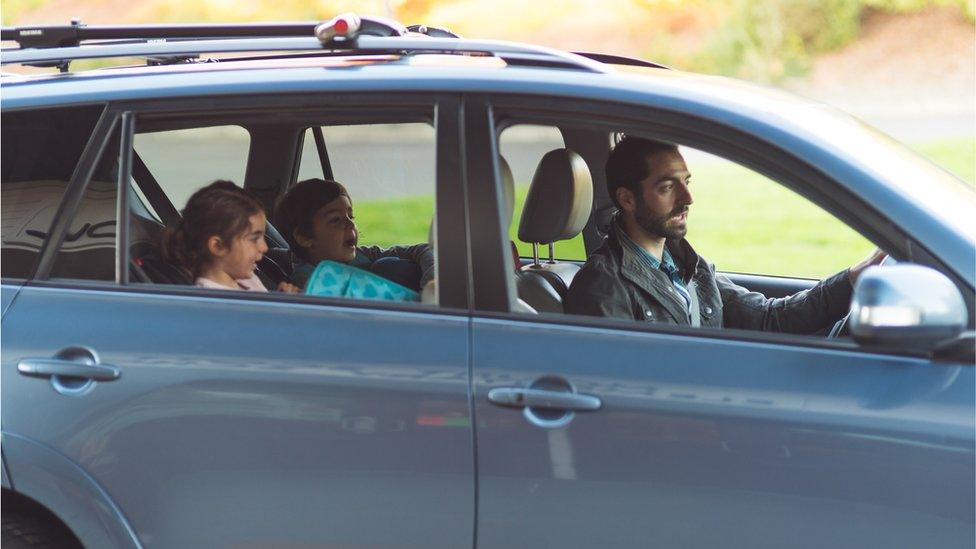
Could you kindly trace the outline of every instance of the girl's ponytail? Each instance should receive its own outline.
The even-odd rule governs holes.
[[[196,276],[192,267],[195,263],[191,258],[191,252],[188,248],[182,220],[180,220],[176,226],[167,228],[162,234],[161,252],[164,260],[179,267],[192,277]]]

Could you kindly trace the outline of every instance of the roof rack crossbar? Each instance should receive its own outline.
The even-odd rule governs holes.
[[[221,24],[145,25],[107,26],[87,26],[82,24],[16,27],[7,27],[0,29],[0,40],[17,42],[22,49],[33,48],[48,48],[77,46],[81,41],[98,40],[121,40],[191,38],[289,37],[312,36],[317,22],[297,22],[293,23]]]
[[[350,54],[398,51],[416,53],[482,53],[504,58],[506,54],[538,56],[538,59],[573,68],[595,72],[608,72],[608,68],[599,62],[582,56],[550,48],[500,41],[423,37],[394,37],[361,36],[342,44],[323,44],[313,36],[289,38],[243,38],[163,41],[156,40],[136,43],[127,40],[122,43],[104,43],[100,45],[29,49],[5,49],[0,52],[0,64],[35,64],[72,61],[80,59],[123,57],[158,57],[240,52],[285,51],[344,51]]]

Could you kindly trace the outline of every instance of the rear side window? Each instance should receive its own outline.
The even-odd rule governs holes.
[[[244,181],[250,143],[250,133],[240,126],[226,125],[136,134],[134,149],[156,179],[170,201],[177,209],[182,210],[188,198],[198,189],[218,179],[230,180],[241,185]]]
[[[4,113],[2,128],[2,155],[0,159],[0,238],[0,269],[4,278],[25,278],[31,275],[41,247],[47,238],[56,213],[73,172],[102,111],[101,105]]]
[[[415,122],[402,123],[323,126],[322,130],[328,157],[326,164],[332,169],[332,177],[347,188],[353,203],[361,242],[383,247],[427,242],[434,209],[436,153],[435,130],[430,124]],[[318,153],[312,131],[308,129],[305,136],[298,180],[323,177],[323,163]]]

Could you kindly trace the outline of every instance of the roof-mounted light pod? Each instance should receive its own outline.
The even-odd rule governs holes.
[[[360,29],[362,22],[361,18],[357,15],[353,13],[343,13],[315,27],[315,35],[323,44],[327,44],[336,41],[337,39],[344,40],[355,38]]]

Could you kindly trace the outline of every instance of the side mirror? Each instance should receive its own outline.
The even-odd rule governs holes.
[[[910,350],[928,352],[941,342],[957,337],[966,328],[968,315],[964,300],[958,289],[946,276],[931,268],[915,265],[894,265],[882,267],[870,267],[861,274],[854,289],[854,297],[849,321],[851,334],[857,343]]]

